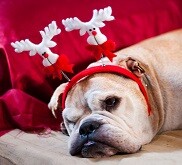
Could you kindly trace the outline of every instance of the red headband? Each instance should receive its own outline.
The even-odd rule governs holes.
[[[65,106],[65,102],[67,95],[70,90],[78,81],[87,76],[89,76],[96,73],[113,73],[122,75],[128,78],[129,78],[137,83],[139,87],[145,98],[148,108],[148,114],[149,116],[151,111],[148,98],[147,93],[140,79],[137,77],[131,72],[125,69],[118,66],[111,65],[107,65],[105,66],[98,66],[89,68],[80,72],[72,78],[66,87],[63,94],[62,99],[62,107],[64,110]]]

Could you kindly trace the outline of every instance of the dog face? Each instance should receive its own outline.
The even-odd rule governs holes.
[[[96,74],[78,83],[69,93],[66,100],[66,107],[63,112],[63,117],[66,128],[70,137],[69,144],[69,148],[71,155],[82,154],[83,157],[97,157],[110,156],[115,154],[119,152],[126,153],[133,153],[137,151],[141,148],[141,145],[145,144],[148,139],[148,134],[150,127],[150,122],[148,122],[147,106],[143,95],[140,90],[137,84],[131,80],[121,76],[106,73],[102,74]]]
[[[68,142],[69,150],[71,155],[76,155],[80,154],[84,157],[104,157],[113,155],[117,153],[133,153],[138,151],[142,145],[151,141],[152,137],[152,129],[147,110],[148,108],[146,101],[137,83],[130,79],[123,76],[109,73],[97,73],[86,78],[77,83],[69,92],[67,96],[63,113],[64,124],[70,137]],[[138,76],[140,75],[137,71],[135,66],[133,67]],[[129,60],[127,65],[132,63]]]

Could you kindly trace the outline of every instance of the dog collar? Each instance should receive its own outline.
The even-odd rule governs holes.
[[[105,66],[98,66],[89,68],[82,71],[77,74],[70,80],[65,89],[62,96],[62,109],[66,108],[65,107],[65,103],[67,95],[71,88],[74,86],[82,79],[96,73],[112,73],[124,76],[128,78],[129,78],[137,83],[139,87],[145,98],[148,108],[148,114],[150,117],[150,113],[151,111],[148,96],[144,86],[143,85],[140,79],[137,77],[131,72],[121,67],[112,65],[107,65]]]

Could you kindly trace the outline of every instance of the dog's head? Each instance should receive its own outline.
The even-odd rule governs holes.
[[[148,108],[144,96],[136,82],[124,76],[111,73],[97,73],[87,77],[75,84],[66,97],[65,108],[62,113],[65,127],[70,137],[69,142],[69,150],[72,155],[80,154],[84,157],[97,157],[110,156],[119,153],[133,153],[139,150],[143,144],[145,144],[151,140],[151,125],[148,114]],[[144,72],[137,62],[131,59],[127,59],[124,66],[138,76],[142,76]],[[49,106],[51,109],[51,101]]]

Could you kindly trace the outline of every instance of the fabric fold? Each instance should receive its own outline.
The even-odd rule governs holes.
[[[48,109],[47,104],[27,94],[20,90],[16,89],[11,89],[3,95],[0,99],[0,112],[2,117],[0,119],[0,125],[5,127],[0,129],[1,131],[0,135],[14,128],[18,128],[24,131],[38,131],[43,130],[47,128],[49,128],[53,130],[60,130],[61,114],[62,113],[57,112],[57,118],[54,118],[50,110]]]

